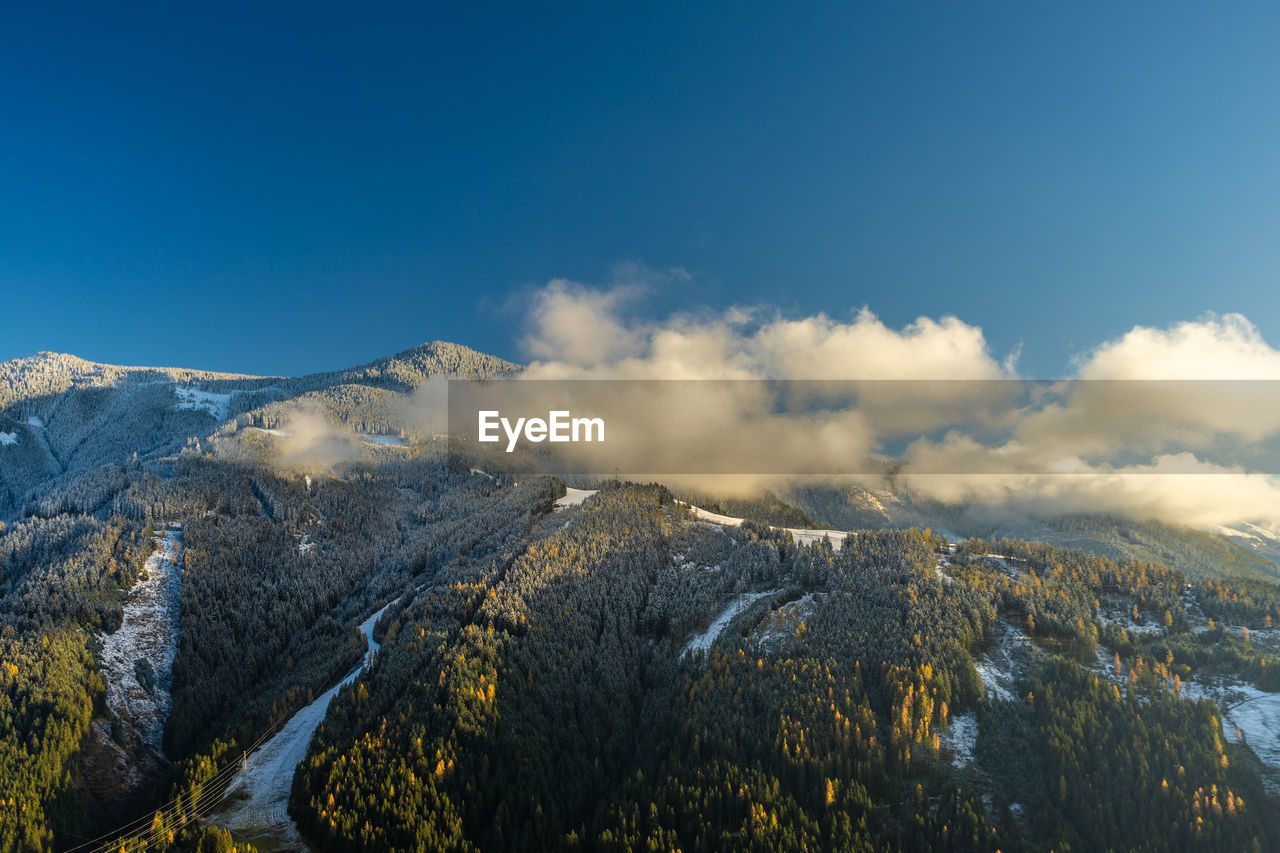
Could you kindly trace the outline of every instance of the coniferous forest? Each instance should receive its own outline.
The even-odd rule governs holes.
[[[20,506],[0,532],[0,849],[9,850],[806,850],[1268,850],[1280,839],[1280,777],[1250,712],[1280,689],[1280,589],[1260,571],[1234,557],[1220,574],[1209,572],[1221,543],[1184,562],[1118,554],[1106,538],[1084,550],[997,536],[958,539],[911,524],[850,531],[846,539],[799,546],[784,527],[828,526],[814,511],[839,499],[808,489],[806,511],[775,495],[731,499],[612,479],[562,506],[563,481],[479,470],[432,438],[408,435],[323,465],[279,465],[278,403],[255,392],[209,437],[59,474],[10,493]],[[298,719],[315,712],[315,724],[277,778],[282,791],[271,826],[245,817],[258,795],[243,780]],[[390,405],[378,393],[349,390],[345,373],[337,392],[303,390],[331,403],[329,421],[368,430]],[[172,628],[136,623],[149,588],[173,577]],[[112,651],[150,633],[168,636],[170,657]],[[708,522],[688,506],[745,516],[738,526]],[[1113,529],[1092,516],[1056,522],[1074,530]],[[1195,549],[1199,534],[1181,533],[1176,549]],[[366,375],[376,390],[389,372]]]

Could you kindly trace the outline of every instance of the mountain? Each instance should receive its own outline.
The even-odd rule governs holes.
[[[205,439],[230,419],[250,421],[267,406],[305,398],[322,404],[334,415],[364,432],[393,432],[399,426],[384,412],[370,418],[389,397],[412,391],[432,376],[476,378],[512,375],[520,366],[453,343],[433,342],[353,368],[296,377],[266,377],[177,368],[128,367],[91,362],[72,355],[45,353],[0,364],[0,499],[0,519],[11,518],[24,511],[49,513],[40,501],[75,478],[136,459],[145,462],[173,455],[190,441]],[[94,511],[98,505],[80,504],[82,511]],[[116,477],[112,471],[102,471],[101,477]]]
[[[1219,532],[1101,515],[1034,517],[926,501],[890,479],[873,486],[792,483],[755,497],[722,497],[612,480],[568,493],[560,479],[480,471],[409,428],[414,392],[435,375],[508,376],[520,366],[451,344],[434,343],[350,369],[290,378],[103,365],[52,353],[0,365],[0,719],[0,851],[93,849],[188,853],[205,850],[747,849],[824,850],[1272,849],[1280,835],[1280,592],[1267,529],[1243,525]],[[309,467],[281,462],[311,416],[349,455]],[[858,531],[831,544],[803,528]]]

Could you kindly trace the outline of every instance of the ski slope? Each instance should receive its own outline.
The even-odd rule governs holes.
[[[232,780],[226,791],[226,800],[232,806],[212,821],[254,838],[269,836],[284,845],[284,849],[306,849],[294,821],[287,814],[287,805],[297,765],[304,759],[312,736],[324,718],[330,703],[342,687],[352,682],[372,661],[381,646],[373,638],[373,628],[393,601],[374,613],[358,627],[367,642],[369,651],[362,662],[340,681],[290,718],[281,730],[248,758],[244,767]]]

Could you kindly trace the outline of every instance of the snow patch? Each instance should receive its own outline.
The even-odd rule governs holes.
[[[229,405],[232,393],[221,394],[184,386],[175,386],[174,390],[177,402],[173,408],[181,410],[203,410],[215,419],[220,421],[225,420],[229,417]]]
[[[776,609],[762,621],[758,635],[758,641],[765,650],[771,651],[783,643],[788,636],[793,636],[799,624],[813,612],[816,604],[815,593],[808,593],[797,601],[789,602]]]
[[[383,434],[360,434],[361,440],[367,443],[384,446],[393,446],[402,447],[406,446],[405,439],[399,435]]]
[[[1225,738],[1230,743],[1243,743],[1253,751],[1265,768],[1262,776],[1265,789],[1273,796],[1280,796],[1280,693],[1267,693],[1250,684],[1230,679],[1220,678],[1210,682],[1189,680],[1182,683],[1180,695],[1188,700],[1213,699],[1222,712],[1221,724]]]
[[[938,579],[945,584],[951,584],[955,581],[946,570],[952,565],[949,555],[944,555],[940,554],[937,558],[935,566],[935,573]],[[955,548],[951,545],[951,552],[954,553]]]
[[[1020,567],[1015,567],[1009,563],[1010,558],[1005,555],[993,554],[987,554],[983,555],[977,555],[977,559],[984,559],[990,561],[995,564],[1007,575],[1015,580],[1022,578],[1025,573]]]
[[[681,653],[682,657],[694,651],[707,651],[722,632],[735,617],[760,598],[772,594],[772,592],[761,592],[757,593],[746,593],[736,596],[707,629],[703,633],[692,638],[685,646]]]
[[[797,545],[812,545],[826,538],[830,539],[833,550],[840,550],[847,539],[852,535],[846,531],[828,529],[782,528],[771,525],[772,529],[788,531]],[[744,519],[711,512],[683,501],[676,500],[677,503],[691,510],[699,520],[723,526],[742,526]]]
[[[37,428],[44,428],[45,425],[42,419],[38,416],[32,415],[27,420],[28,425]]]
[[[557,510],[580,505],[589,498],[596,494],[599,490],[586,490],[566,487],[566,494],[555,501],[554,505]]]
[[[1132,634],[1148,636],[1161,633],[1162,627],[1153,623],[1149,623],[1141,625],[1137,623],[1127,614],[1109,614],[1099,609],[1095,615],[1096,619],[1104,625],[1117,625]]]
[[[973,762],[975,745],[979,729],[978,721],[974,712],[970,711],[962,714],[952,716],[949,726],[940,734],[941,745],[951,754],[953,763],[956,767],[965,767]]]
[[[140,740],[157,757],[162,757],[162,735],[172,702],[170,694],[171,672],[178,641],[180,609],[181,574],[178,565],[181,531],[171,527],[155,539],[158,547],[145,563],[146,579],[135,583],[124,606],[122,624],[113,634],[98,636],[102,644],[99,662],[107,689],[106,704],[119,719],[130,724]]]
[[[7,445],[16,445],[18,442],[18,438],[16,432],[0,432],[0,446]]]
[[[975,660],[975,667],[982,681],[989,699],[1012,701],[1017,699],[1015,686],[1019,665],[1018,660],[1033,651],[1034,647],[1025,633],[1002,620],[996,624],[1000,635],[997,645]]]

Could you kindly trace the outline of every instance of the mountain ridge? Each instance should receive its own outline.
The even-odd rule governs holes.
[[[74,355],[49,351],[0,363],[0,433],[5,434],[0,460],[0,520],[33,511],[32,501],[77,477],[97,472],[116,480],[119,467],[135,457],[141,461],[172,455],[192,440],[210,437],[222,424],[267,406],[316,395],[335,405],[368,406],[387,393],[406,394],[438,374],[474,378],[515,375],[521,366],[458,344],[436,340],[348,368],[293,377],[265,376],[175,367],[126,366],[91,361]]]
[[[62,506],[40,508],[40,499],[80,476],[99,484],[88,491],[94,495],[128,480],[121,466],[134,457],[143,462],[174,454],[188,443],[249,425],[276,428],[294,405],[317,405],[330,418],[357,432],[397,432],[397,398],[410,393],[437,374],[481,378],[517,375],[523,366],[459,344],[435,340],[354,366],[293,377],[235,373],[190,368],[113,365],[50,350],[0,364],[0,460],[0,519],[37,512],[62,510]],[[842,529],[932,527],[952,537],[1031,538],[1111,556],[1172,562],[1196,577],[1220,575],[1280,579],[1280,542],[1255,535],[1233,536],[1154,521],[1079,516],[982,518],[970,508],[937,506],[913,500],[909,493],[886,483],[884,488],[796,483],[779,494],[783,502],[771,510]],[[82,509],[100,505],[94,496]]]

